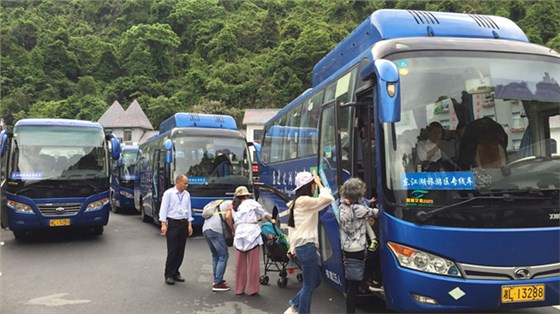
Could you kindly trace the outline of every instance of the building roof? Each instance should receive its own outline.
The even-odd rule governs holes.
[[[149,120],[140,106],[138,102],[134,100],[127,109],[125,117],[126,121],[122,121],[124,126],[129,127],[144,128],[142,129],[152,130],[154,129]]]
[[[244,115],[243,122],[241,123],[245,125],[254,124],[263,124],[276,115],[280,110],[281,109],[246,109]]]
[[[120,122],[119,124],[120,117],[125,115],[125,111],[121,105],[118,101],[114,101],[112,105],[105,112],[99,119],[98,122],[106,128],[111,128],[120,127]]]
[[[118,101],[115,101],[101,117],[98,121],[101,124],[106,128],[141,128],[147,130],[152,130],[154,129],[149,120],[136,100],[134,100],[129,106],[126,111],[124,110]]]

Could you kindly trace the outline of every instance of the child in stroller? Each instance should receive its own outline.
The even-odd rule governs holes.
[[[278,277],[277,285],[282,288],[286,287],[287,283],[287,278],[288,270],[291,274],[295,268],[301,269],[298,261],[293,257],[290,259],[287,255],[289,247],[288,240],[281,230],[274,224],[270,222],[264,222],[261,227],[261,234],[263,238],[264,246],[263,253],[264,271],[264,275],[261,275],[260,282],[263,285],[268,285],[269,279],[267,272],[279,272],[280,279]],[[301,273],[297,275],[298,282],[302,282],[303,278]]]

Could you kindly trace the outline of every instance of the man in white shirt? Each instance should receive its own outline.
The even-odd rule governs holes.
[[[439,161],[442,157],[441,149],[440,147],[442,142],[443,128],[440,123],[436,122],[431,122],[427,129],[428,133],[428,139],[418,142],[417,147],[417,155],[419,163],[423,165],[423,169],[424,171],[428,168],[433,164]]]
[[[167,254],[165,270],[165,280],[166,284],[173,285],[177,282],[184,282],[185,280],[180,274],[179,269],[183,260],[187,237],[192,235],[193,231],[192,224],[193,219],[192,215],[190,195],[186,190],[188,183],[188,177],[184,175],[179,175],[176,179],[176,185],[172,188],[168,189],[163,195],[159,214],[159,219],[161,223],[161,232],[166,236],[167,248]]]

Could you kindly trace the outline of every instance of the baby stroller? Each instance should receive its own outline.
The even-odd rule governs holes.
[[[293,256],[291,260],[287,255],[288,249],[288,242],[286,237],[278,227],[270,222],[262,223],[261,230],[261,234],[264,243],[263,248],[264,275],[261,275],[260,282],[263,286],[269,284],[269,277],[266,272],[279,272],[280,279],[278,277],[277,285],[282,288],[286,287],[288,271],[292,273],[294,269],[301,269],[298,261]],[[298,282],[302,282],[303,278],[301,273],[297,275]]]

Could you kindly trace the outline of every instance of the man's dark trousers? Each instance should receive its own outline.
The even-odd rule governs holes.
[[[168,228],[166,233],[167,251],[167,255],[165,271],[165,278],[175,278],[180,275],[179,270],[183,260],[188,232],[188,220],[186,219],[180,220],[168,219]]]

